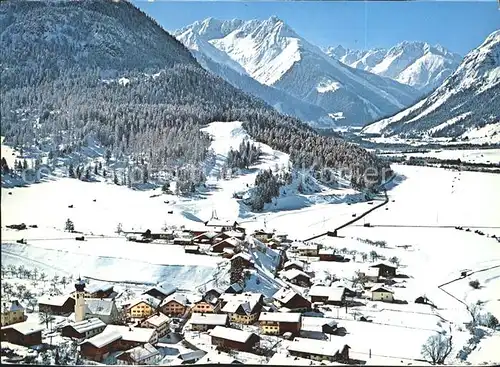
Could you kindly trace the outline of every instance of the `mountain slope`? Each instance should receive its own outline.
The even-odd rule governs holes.
[[[234,86],[242,90],[263,100],[280,112],[286,114],[294,116],[298,118],[312,126],[319,127],[331,127],[334,123],[325,110],[318,106],[304,102],[286,93],[286,92],[260,83],[248,75],[244,68],[225,53],[214,46],[206,39],[207,35],[213,36],[217,26],[223,28],[223,23],[213,18],[209,18],[201,22],[196,22],[190,27],[181,29],[175,33],[176,38],[184,44],[192,53],[200,64],[206,69],[221,77]]]
[[[477,48],[469,53],[455,72],[439,87],[430,95],[413,106],[389,118],[370,124],[362,130],[366,133],[381,133],[385,135],[391,135],[400,134],[408,136],[416,136],[453,137],[466,136],[476,129],[482,129],[491,136],[500,134],[500,31],[496,31],[487,37],[485,41]]]
[[[459,65],[462,59],[460,55],[451,52],[439,45],[432,46],[427,43],[421,42],[409,42],[405,41],[395,46],[388,50],[384,49],[375,49],[366,51],[345,49],[341,46],[327,48],[326,52],[329,56],[340,61],[345,64],[355,68],[371,72],[378,75],[388,77],[399,82],[414,87],[426,95],[431,92],[444,82],[444,80],[454,72]]]
[[[63,2],[13,2],[0,2],[2,64],[1,83],[1,132],[6,144],[47,152],[53,163],[59,158],[73,153],[77,158],[74,163],[89,168],[81,152],[92,150],[97,144],[111,162],[137,165],[145,172],[155,174],[167,171],[180,170],[174,177],[196,185],[204,181],[201,167],[207,156],[210,138],[199,129],[212,121],[241,121],[251,134],[272,147],[294,155],[292,161],[298,166],[311,164],[316,156],[330,157],[324,163],[331,168],[360,166],[382,168],[387,167],[370,153],[345,141],[321,136],[297,119],[279,114],[263,101],[248,95],[201,67],[185,47],[130,3],[109,1]],[[364,185],[364,177],[355,172],[353,184]]]
[[[223,21],[211,18],[201,22],[196,22],[176,32],[177,35],[195,33],[201,38],[223,52],[242,67],[248,75],[262,84],[275,87],[303,101],[323,108],[329,115],[341,120],[341,124],[354,124],[359,125],[397,111],[414,102],[418,94],[414,89],[394,81],[351,68],[327,56],[317,47],[311,44],[297,34],[281,20],[274,16],[264,21],[256,20],[243,21],[239,20]]]

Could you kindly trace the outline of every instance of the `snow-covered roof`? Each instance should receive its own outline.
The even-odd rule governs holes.
[[[303,269],[305,264],[301,261],[297,260],[289,260],[284,264],[284,268],[286,268],[292,265],[296,265],[302,269]]]
[[[20,304],[18,300],[12,300],[9,302],[10,301],[6,301],[2,302],[2,312],[7,312],[24,311],[24,307]]]
[[[380,261],[382,262],[378,262],[375,264],[370,266],[371,268],[383,266],[389,267],[395,269],[397,269],[397,265],[389,263],[390,262]]]
[[[233,364],[237,360],[225,353],[218,351],[211,351],[203,357],[194,364]]]
[[[81,334],[96,329],[107,326],[104,322],[97,318],[91,318],[82,321],[67,325],[67,326],[71,327],[77,332]]]
[[[375,284],[370,290],[370,292],[378,292],[389,293],[393,294],[395,292],[393,292],[386,287],[382,284]]]
[[[310,354],[332,357],[342,350],[346,344],[341,337],[332,337],[330,340],[326,341],[304,338],[297,337],[289,344],[288,349],[289,351],[293,351]]]
[[[175,292],[177,288],[173,287],[165,288],[161,286],[157,285],[158,286],[154,286],[147,289],[142,293],[144,295],[152,291],[156,291],[162,294],[166,297]]]
[[[283,287],[277,291],[273,296],[274,299],[279,301],[283,303],[288,303],[297,293],[293,290],[287,287]]]
[[[345,288],[341,287],[331,287],[320,285],[315,285],[311,287],[309,292],[309,296],[324,297],[328,297],[328,300],[333,301],[340,301],[345,292]]]
[[[335,253],[335,249],[331,248],[321,248],[323,249],[319,249],[318,254],[321,255],[334,255]]]
[[[67,300],[72,297],[66,295],[60,295],[56,296],[43,296],[38,299],[38,304],[41,304],[53,306],[63,306]]]
[[[293,313],[273,312],[262,312],[259,317],[259,321],[264,321],[283,322],[283,323],[287,322],[291,323],[296,322],[300,322],[301,318],[301,314],[299,313]]]
[[[127,308],[129,309],[136,305],[141,303],[142,302],[143,302],[149,305],[154,308],[158,307],[161,301],[154,297],[148,296],[143,294],[139,297],[135,299],[130,302]]]
[[[228,231],[222,232],[226,235],[230,237],[240,238],[244,238],[245,236],[245,234],[244,233],[232,230]]]
[[[13,329],[24,335],[29,335],[38,332],[42,331],[44,329],[42,325],[35,324],[31,322],[25,321],[26,322],[17,323],[2,327],[1,330],[12,329]]]
[[[243,289],[243,287],[238,283],[232,283],[226,290],[226,292],[230,289],[234,290],[236,292],[242,291]],[[224,299],[224,295],[228,295],[229,296],[234,295],[230,293],[223,293],[221,296],[222,299]]]
[[[246,343],[249,339],[254,333],[237,329],[230,328],[221,326],[217,326],[210,331],[210,336],[235,341],[241,343]]]
[[[257,304],[256,302],[243,301],[243,302],[236,300],[231,300],[223,307],[221,311],[227,313],[235,313],[241,306],[241,308],[248,316],[252,313],[255,308]]]
[[[318,248],[318,244],[314,244],[299,242],[295,242],[293,245],[296,249],[301,250],[317,250]]]
[[[113,307],[115,303],[113,300],[92,298],[85,299],[86,309],[86,314],[93,315],[97,315],[110,316],[112,313]]]
[[[158,327],[164,324],[164,323],[168,323],[170,320],[170,318],[166,315],[160,312],[150,316],[145,321],[152,325],[156,327]]]
[[[195,240],[202,237],[213,238],[217,237],[219,234],[215,232],[211,231],[209,231],[204,233],[203,233],[193,238],[195,239]]]
[[[184,361],[189,361],[201,358],[207,354],[208,353],[202,350],[194,350],[196,351],[192,351],[185,353],[179,355],[178,358],[182,359]]]
[[[226,325],[228,320],[228,315],[226,314],[219,314],[203,313],[205,314],[197,313],[193,313],[189,321],[191,324],[200,325]]]
[[[255,303],[259,302],[262,296],[262,294],[260,293],[247,292],[239,294],[225,293],[220,296],[220,300],[221,299],[227,302],[234,301],[244,302],[246,301],[251,302],[255,302]]]
[[[109,324],[103,332],[92,337],[84,340],[81,344],[83,344],[87,343],[91,344],[97,348],[101,348],[113,342],[122,338],[121,334],[118,332],[114,330],[108,330]]]
[[[240,252],[231,258],[231,262],[232,261],[238,258],[241,258],[247,261],[252,263],[254,262],[250,254],[249,254],[245,252]]]
[[[199,246],[197,245],[188,245],[184,246],[185,251],[186,250],[195,251],[199,250]]]
[[[310,277],[309,275],[302,271],[297,269],[291,269],[281,272],[281,276],[286,279],[291,280],[301,276],[305,277],[309,279]]]
[[[219,244],[224,243],[230,245],[234,247],[241,245],[242,241],[236,238],[232,237],[230,237],[216,243],[214,246],[218,246]]]
[[[291,356],[287,354],[281,353],[275,353],[271,358],[267,364],[270,365],[278,365],[289,366],[293,365],[306,366],[310,365],[315,366],[322,364],[320,362],[295,356]]]
[[[149,343],[147,343],[142,346],[137,346],[122,353],[119,355],[125,354],[125,353],[129,355],[132,360],[136,363],[139,363],[154,356],[159,355],[160,353],[154,346]]]
[[[146,343],[150,341],[156,331],[155,329],[149,328],[145,328],[133,327],[121,325],[107,325],[104,332],[115,332],[121,335],[122,339],[128,341],[133,341],[142,343]]]
[[[162,306],[169,303],[169,302],[174,301],[184,306],[185,306],[188,304],[188,300],[186,296],[183,294],[178,293],[174,293],[169,296],[162,301],[161,306]]]

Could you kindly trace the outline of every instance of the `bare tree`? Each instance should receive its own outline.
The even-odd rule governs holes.
[[[49,323],[52,324],[52,322],[54,319],[54,318],[51,314],[46,312],[42,312],[39,316],[40,322],[41,324],[45,324],[47,329],[48,327],[49,329]]]
[[[362,252],[361,255],[363,262],[365,262],[367,260],[368,256],[368,254],[364,252]]]
[[[390,262],[396,265],[399,265],[400,260],[395,256],[394,256],[390,258],[389,261]]]
[[[377,259],[378,259],[379,256],[376,251],[372,250],[371,252],[370,250],[370,256],[373,262],[374,261]]]
[[[47,275],[43,272],[41,273],[40,274],[40,280],[45,284],[47,277]]]
[[[431,360],[433,364],[443,364],[446,358],[448,357],[452,350],[452,337],[447,337],[439,333],[438,333],[428,338],[427,342],[422,346],[421,352],[423,357]]]

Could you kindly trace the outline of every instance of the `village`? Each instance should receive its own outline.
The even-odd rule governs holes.
[[[192,256],[214,256],[220,259],[218,274],[212,280],[196,287],[196,292],[181,289],[160,283],[153,285],[137,285],[124,290],[122,285],[79,277],[49,280],[43,273],[13,266],[2,267],[2,324],[1,335],[3,355],[10,348],[10,362],[22,360],[15,346],[30,348],[24,361],[56,358],[55,363],[68,364],[70,360],[84,364],[153,364],[170,365],[190,363],[240,363],[316,365],[321,364],[367,364],[372,357],[371,348],[365,345],[351,345],[353,339],[345,336],[358,329],[369,333],[374,322],[369,306],[392,305],[388,312],[404,312],[397,307],[408,307],[412,313],[416,308],[432,317],[434,305],[423,295],[415,299],[400,299],[397,291],[404,287],[409,275],[402,274],[398,257],[387,258],[374,252],[362,253],[317,243],[291,240],[285,233],[262,229],[249,232],[237,221],[224,221],[212,218],[197,229],[178,229],[159,233],[134,231],[121,231],[125,241],[141,246],[145,243],[157,242],[172,247],[179,247]],[[356,269],[351,277],[335,277],[336,268],[353,263]],[[38,296],[22,284],[10,285],[8,280],[20,278],[33,287],[43,289]],[[416,361],[397,359],[398,363],[412,364]],[[396,362],[395,358],[387,358],[386,363]],[[85,241],[82,235],[75,240]]]

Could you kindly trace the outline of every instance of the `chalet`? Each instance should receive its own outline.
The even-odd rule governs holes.
[[[336,254],[336,250],[335,249],[327,248],[329,249],[323,248],[325,249],[319,249],[318,254],[320,261],[329,261],[342,262],[346,262],[350,260],[348,259],[347,259],[340,255]]]
[[[224,249],[223,247],[222,256],[223,258],[230,259],[235,255],[235,250],[237,250],[232,248],[226,247]]]
[[[230,231],[226,231],[219,233],[217,238],[218,240],[222,240],[233,237],[234,238],[236,238],[240,240],[244,240],[245,238],[245,233],[243,232],[238,231],[234,230],[228,230]]]
[[[188,245],[184,246],[184,251],[185,253],[196,254],[200,254],[200,247],[197,245]]]
[[[211,330],[210,333],[212,344],[222,349],[233,350],[237,350],[246,352],[250,352],[256,347],[260,344],[260,337],[254,333],[220,326],[218,326]]]
[[[309,339],[296,337],[289,345],[288,348],[290,355],[320,361],[327,360],[332,362],[336,361],[349,362],[349,351],[350,347],[346,344],[343,341],[340,337],[335,337],[334,341],[332,337],[329,341]]]
[[[301,261],[297,260],[290,260],[286,262],[283,267],[284,270],[294,270],[292,269],[303,271],[304,269],[305,264]]]
[[[86,339],[100,333],[105,329],[106,325],[104,322],[97,318],[91,318],[78,322],[69,324],[64,326],[61,331],[62,336],[78,339]]]
[[[152,315],[158,307],[161,301],[153,297],[147,297],[143,295],[139,298],[136,299],[129,303],[126,309],[127,311],[127,315],[132,318],[139,319]]]
[[[184,315],[188,308],[188,300],[186,296],[182,294],[178,293],[174,293],[166,298],[162,301],[159,307],[162,312],[167,315],[175,315],[179,316]]]
[[[197,301],[193,302],[191,309],[192,314],[193,313],[218,313],[220,309],[220,302],[218,297],[209,297],[203,296],[202,298]]]
[[[25,311],[24,307],[20,304],[18,300],[14,300],[10,301],[2,301],[1,318],[1,327],[6,326],[17,323],[23,322],[26,320]]]
[[[102,284],[100,285],[94,284],[85,287],[85,297],[88,298],[114,298],[117,294],[118,293],[114,292],[114,288],[112,284]]]
[[[144,328],[150,328],[155,329],[159,338],[164,336],[169,332],[170,318],[164,314],[160,312],[156,312],[156,313],[152,315],[141,321],[140,326]]]
[[[221,241],[215,244],[211,247],[211,251],[217,253],[222,253],[226,248],[234,250],[239,247],[243,244],[243,241],[239,240],[235,238],[231,237]]]
[[[246,293],[242,294],[225,294],[221,296],[222,300],[222,307],[221,312],[228,314],[232,322],[249,325],[256,322],[262,309],[263,301],[263,295],[259,293]]]
[[[371,295],[371,299],[374,301],[394,302],[394,292],[386,288],[382,285],[379,284],[374,286],[370,289]]]
[[[226,289],[224,293],[227,294],[241,294],[243,291],[243,287],[238,283],[233,283]]]
[[[208,302],[212,303],[215,301],[213,300],[218,300],[220,296],[221,296],[223,292],[220,290],[215,288],[211,288],[204,292],[203,299]]]
[[[172,294],[176,291],[176,288],[171,287],[169,288],[164,288],[158,285],[147,289],[147,290],[142,293],[142,294],[146,296],[150,296],[162,301],[167,297]]]
[[[315,285],[310,288],[309,295],[312,303],[319,302],[340,306],[344,304],[345,300],[345,287],[330,287],[319,285]]]
[[[274,238],[273,238],[269,240],[268,239],[267,243],[266,243],[268,247],[272,249],[277,249],[280,245],[281,247],[281,242],[278,240]]]
[[[239,228],[239,223],[236,221],[226,220],[212,219],[204,223],[206,227],[211,227],[216,228],[222,231],[229,230],[235,230],[238,226]]]
[[[251,256],[247,253],[238,253],[232,257],[230,261],[231,263],[231,267],[234,268],[239,268],[244,269],[253,268],[254,266],[254,262]]]
[[[371,268],[377,268],[378,270],[378,276],[381,277],[395,277],[396,275],[396,271],[397,267],[383,262],[381,262],[371,266]]]
[[[266,242],[272,238],[274,234],[273,232],[267,232],[263,230],[256,230],[252,235],[258,240],[265,243]]]
[[[259,319],[260,332],[263,334],[274,335],[281,335],[287,332],[292,333],[292,335],[298,335],[300,331],[301,323],[301,313],[270,312],[261,312]]]
[[[61,295],[59,296],[44,296],[39,298],[38,302],[39,312],[44,313],[48,313],[54,315],[69,315],[74,310],[75,304],[75,299],[69,295]]]
[[[215,232],[206,232],[204,233],[199,235],[193,238],[193,243],[196,244],[207,244],[212,245],[216,243],[216,239],[219,234]]]
[[[103,299],[89,298],[85,300],[85,318],[97,318],[106,324],[111,324],[119,321],[121,317],[116,305],[115,301],[110,299]]]
[[[300,332],[300,336],[305,338],[312,339],[325,340],[329,339],[328,334],[332,335],[338,332],[338,322],[332,319],[328,319],[317,317],[303,317]]]
[[[311,302],[290,288],[288,287],[283,287],[274,294],[273,297],[277,306],[281,308],[284,307],[296,312],[305,312],[311,309]]]
[[[209,365],[222,364],[226,365],[233,364],[242,364],[244,363],[238,361],[228,354],[224,353],[220,351],[209,351],[205,356],[198,360],[195,364],[204,364],[202,365],[211,364]]]
[[[4,342],[8,342],[14,344],[28,347],[42,344],[42,333],[43,327],[37,324],[30,323],[25,321],[26,322],[17,323],[2,327],[1,330],[1,340]]]
[[[81,356],[87,359],[99,362],[108,357],[110,353],[116,351],[118,347],[118,343],[121,338],[120,333],[111,331],[105,331],[90,338],[83,341],[80,345],[80,352]]]
[[[161,358],[160,352],[152,345],[148,343],[132,348],[117,355],[116,358],[116,365],[152,365],[157,363]]]
[[[320,247],[316,244],[311,244],[299,243],[294,246],[298,255],[300,256],[309,257],[314,257],[318,256],[319,248]]]
[[[189,321],[192,330],[201,331],[206,331],[214,328],[217,326],[229,326],[229,319],[227,314],[210,314],[196,313],[191,316]]]
[[[180,354],[177,358],[181,360],[181,364],[193,364],[204,357],[204,356],[208,353],[202,350],[195,350],[197,351],[192,351]]]
[[[149,343],[153,345],[157,343],[158,339],[158,335],[155,329],[151,328],[133,327],[121,325],[107,325],[103,333],[118,333],[121,337],[116,344],[116,350],[120,350],[122,351],[127,350],[136,346],[143,345]]]
[[[293,284],[305,287],[307,287],[311,285],[311,280],[309,275],[300,270],[292,269],[281,272],[281,277],[286,280]]]

